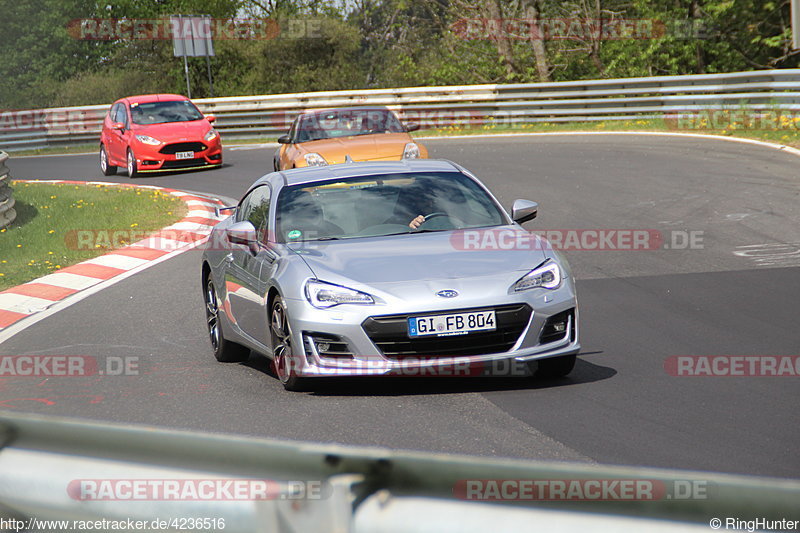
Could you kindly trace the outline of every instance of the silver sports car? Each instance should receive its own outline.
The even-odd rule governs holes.
[[[542,239],[522,229],[520,224],[537,216],[537,203],[515,200],[510,217],[476,176],[450,161],[409,160],[400,162],[358,163],[297,169],[267,174],[256,182],[227,219],[214,228],[203,255],[202,279],[210,341],[219,362],[246,361],[251,349],[272,359],[274,370],[286,389],[299,390],[313,386],[314,378],[344,375],[523,375],[564,376],[572,370],[579,350],[575,283],[566,261]]]

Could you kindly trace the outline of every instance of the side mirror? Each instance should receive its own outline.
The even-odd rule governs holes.
[[[531,201],[522,199],[518,199],[514,201],[512,208],[512,219],[517,223],[521,224],[537,217],[538,211],[538,203]]]
[[[290,136],[288,135],[283,135],[278,138],[277,141],[280,144],[290,144]]]
[[[125,126],[124,123],[120,122],[116,122],[112,124],[112,129],[114,130],[123,131],[125,130]]]
[[[213,115],[208,115],[204,118],[210,123],[214,123],[216,121],[216,117]]]
[[[225,230],[226,235],[230,243],[247,246],[252,250],[255,246],[257,244],[256,231],[255,227],[248,221],[241,221],[243,222],[234,223]]]
[[[410,122],[405,125],[406,129],[407,132],[411,132],[416,131],[420,129],[420,125],[418,123]]]

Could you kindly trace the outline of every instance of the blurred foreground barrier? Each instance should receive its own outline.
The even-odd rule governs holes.
[[[274,137],[285,133],[298,112],[306,109],[364,105],[385,105],[398,112],[403,120],[420,124],[422,129],[441,128],[452,126],[514,125],[544,122],[602,121],[666,118],[675,129],[687,129],[681,120],[711,110],[745,111],[752,115],[766,112],[772,115],[800,110],[800,69],[782,69],[718,74],[652,77],[523,84],[450,86],[355,90],[215,98],[194,100],[203,113],[217,115],[216,127],[225,138]],[[0,111],[0,148],[11,151],[99,141],[99,132],[109,105],[17,111]],[[763,121],[768,128],[774,117]]]
[[[648,532],[707,531],[712,520],[741,520],[799,520],[800,481],[644,468],[486,458],[260,439],[127,426],[0,412],[0,521],[23,520],[31,530],[57,529],[31,520],[108,521],[138,521],[147,526],[136,530],[185,530],[191,520],[204,520],[201,529],[233,532],[468,532],[571,531]],[[82,528],[106,530],[125,529],[107,525]]]

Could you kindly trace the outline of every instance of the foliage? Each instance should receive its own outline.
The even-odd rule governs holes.
[[[185,92],[183,61],[173,56],[170,39],[93,41],[73,39],[66,29],[69,21],[77,18],[154,19],[174,14],[206,14],[219,18],[271,18],[282,30],[275,38],[215,40],[216,56],[211,61],[216,96],[407,86],[522,82],[724,72],[771,68],[794,68],[800,66],[800,53],[790,50],[790,0],[336,0],[115,0],[100,2],[93,0],[0,0],[0,12],[4,12],[4,39],[0,40],[0,109],[107,103],[123,95],[153,92]],[[606,27],[625,20],[640,24],[646,30],[631,38],[602,38],[588,31],[536,40],[526,33],[508,35],[494,30],[465,39],[463,21],[500,20],[587,22]],[[189,58],[192,97],[210,96],[204,58]]]

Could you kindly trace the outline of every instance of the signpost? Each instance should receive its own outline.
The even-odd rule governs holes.
[[[791,0],[791,23],[792,27],[793,49],[800,49],[800,0]]]
[[[191,91],[188,64],[188,57],[206,57],[207,70],[210,90],[210,97],[214,97],[213,84],[211,74],[210,57],[215,55],[213,46],[212,23],[210,16],[206,15],[200,16],[190,16],[179,15],[170,17],[173,36],[173,52],[175,57],[184,57],[184,69],[187,87],[187,97],[191,98]]]

